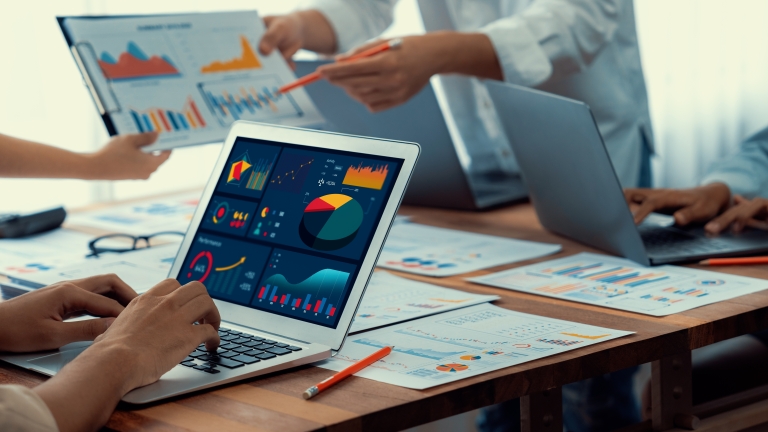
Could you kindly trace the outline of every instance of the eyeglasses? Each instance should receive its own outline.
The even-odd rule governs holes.
[[[185,236],[183,232],[167,231],[141,236],[135,236],[127,234],[110,234],[98,237],[89,242],[88,246],[91,252],[87,257],[97,257],[103,253],[123,253],[168,243],[175,241],[177,236]]]

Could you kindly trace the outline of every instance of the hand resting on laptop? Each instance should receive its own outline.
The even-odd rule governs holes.
[[[34,392],[44,401],[55,419],[60,431],[74,431],[95,430],[106,422],[120,399],[132,389],[155,382],[202,342],[214,351],[219,345],[218,329],[220,322],[219,312],[202,284],[196,281],[182,286],[174,279],[165,279],[140,297],[116,275],[105,275],[56,284],[0,303],[0,351],[22,352],[56,348],[71,342],[96,339],[94,343],[52,378],[35,388]],[[71,314],[84,311],[102,318],[73,322],[62,322]]]

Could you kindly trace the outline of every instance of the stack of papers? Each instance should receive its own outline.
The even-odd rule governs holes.
[[[423,389],[456,381],[466,378],[607,341],[633,333],[520,313],[486,304],[481,304],[347,337],[342,349],[334,358],[314,364],[323,368],[339,371],[385,346],[394,346],[394,352],[354,375],[408,388]]]
[[[98,210],[75,213],[68,216],[66,224],[100,229],[108,232],[135,235],[147,235],[165,231],[186,232],[199,202],[200,193],[196,192],[175,196],[110,207]]]
[[[92,240],[93,236],[65,229],[58,229],[49,232],[24,238],[14,239],[0,239],[0,273],[10,277],[17,277],[22,278],[61,267],[84,260],[89,253],[88,242]]]
[[[764,280],[674,266],[642,267],[630,260],[589,253],[581,253],[576,255],[470,279],[470,281],[491,286],[655,316],[664,316],[767,289],[768,281]]]
[[[555,253],[561,250],[561,245],[517,240],[410,223],[398,223],[393,226],[377,264],[381,267],[417,274],[440,277],[450,276],[539,257]]]
[[[360,306],[355,317],[349,333],[356,333],[380,327],[474,305],[496,300],[500,297],[493,295],[479,295],[441,287],[398,277],[383,271],[377,271],[371,278]]]

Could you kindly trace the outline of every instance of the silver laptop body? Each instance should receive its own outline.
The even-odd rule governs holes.
[[[546,229],[595,247],[633,260],[643,265],[693,261],[719,256],[745,255],[768,250],[768,233],[754,230],[738,234],[725,233],[715,238],[708,238],[701,226],[686,228],[648,224],[635,225],[601,135],[589,107],[581,102],[534,90],[498,82],[487,82],[491,96],[498,111],[529,190],[531,200],[542,224]]]
[[[232,127],[169,275],[183,283],[198,279],[204,283],[222,315],[220,352],[213,354],[201,347],[153,384],[133,390],[122,399],[127,402],[141,404],[326,359],[341,348],[403,196],[420,151],[417,144],[237,121]],[[0,359],[51,377],[92,343],[83,341],[46,353],[2,354]]]

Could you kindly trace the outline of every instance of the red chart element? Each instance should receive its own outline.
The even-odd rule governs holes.
[[[208,251],[202,251],[191,262],[189,267],[190,271],[188,273],[187,277],[192,278],[194,272],[199,273],[203,273],[202,277],[196,280],[200,281],[198,282],[204,283],[210,273],[213,262],[212,254]],[[208,260],[207,265],[206,263],[203,271],[201,266],[199,271],[197,270],[198,266],[198,262],[204,258]],[[202,263],[199,265],[203,265]]]
[[[315,199],[306,207],[304,211],[305,213],[314,212],[333,211],[337,208],[325,201],[320,199]]]

